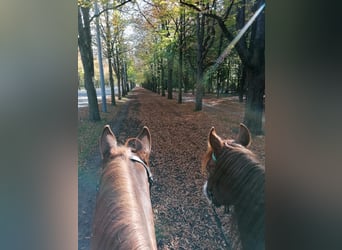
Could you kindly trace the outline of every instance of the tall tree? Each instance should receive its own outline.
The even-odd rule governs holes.
[[[179,71],[178,90],[178,103],[181,104],[182,102],[182,97],[183,77],[183,51],[185,31],[185,26],[184,28],[185,22],[185,11],[182,7],[180,10],[179,25],[179,39],[178,37],[179,43]]]
[[[198,46],[197,51],[197,74],[196,91],[195,106],[195,110],[198,111],[202,110],[202,100],[204,92],[204,71],[208,64],[205,65],[204,61],[208,53],[214,42],[215,38],[215,30],[214,26],[215,22],[213,20],[209,20],[206,16],[199,11],[196,16],[196,24],[197,42]],[[215,8],[215,3],[211,6],[207,3],[201,2],[201,6],[202,10],[207,10]]]
[[[110,16],[109,10],[108,9],[105,13],[106,23],[106,30],[105,35],[107,58],[108,62],[109,80],[111,92],[111,105],[115,106],[116,105],[115,94],[114,82],[113,73],[112,61],[113,53],[113,49],[111,45],[112,38],[111,25],[109,20],[109,16]],[[107,3],[106,6],[107,10],[109,7],[109,3]]]
[[[202,110],[202,101],[204,89],[204,85],[203,76],[204,72],[203,59],[204,61],[203,54],[204,50],[203,46],[204,34],[204,16],[200,13],[199,12],[196,16],[196,24],[197,30],[196,28],[197,34],[197,42],[198,46],[197,51],[197,72],[196,89],[195,110],[198,111]]]
[[[87,91],[88,103],[89,111],[88,116],[90,121],[99,121],[101,120],[98,106],[98,102],[93,80],[94,73],[93,54],[91,41],[91,37],[89,12],[90,8],[89,5],[78,6],[78,44],[81,56],[83,66],[84,70],[84,79],[85,87]]]
[[[246,80],[248,88],[247,97],[246,108],[244,120],[245,123],[250,129],[254,134],[263,134],[262,127],[263,101],[265,90],[265,59],[264,55],[265,49],[265,17],[264,12],[256,19],[254,26],[252,26],[251,39],[251,44],[249,48],[249,59],[246,65]],[[253,10],[256,11],[259,6],[264,2],[261,0],[254,6]]]
[[[83,68],[84,68],[84,77],[85,87],[87,91],[89,111],[89,120],[94,121],[98,121],[101,119],[98,107],[96,92],[93,81],[94,73],[93,54],[91,41],[92,41],[90,25],[94,18],[98,17],[109,9],[116,9],[133,0],[122,1],[115,6],[114,4],[106,9],[101,10],[99,13],[90,17],[90,7],[94,2],[91,0],[78,0],[78,44],[81,56]]]
[[[172,93],[173,91],[173,75],[174,57],[174,51],[172,43],[170,46],[169,44],[168,52],[167,63],[168,69],[167,86],[167,93],[168,93],[167,97],[168,99],[172,99],[173,97]]]
[[[265,87],[265,74],[264,70],[265,66],[264,53],[265,47],[264,43],[265,29],[265,21],[264,10],[255,21],[251,30],[250,35],[244,35],[235,46],[235,48],[240,58],[243,65],[243,71],[245,74],[245,84],[248,90],[247,95],[246,110],[244,120],[245,124],[249,127],[252,133],[257,135],[262,133],[262,123],[263,103],[263,99]],[[235,19],[236,23],[236,27],[242,27],[245,21],[247,10],[246,6],[252,5],[251,11],[254,13],[265,1],[263,0],[252,1],[248,2],[244,0],[239,1],[235,4],[235,0],[231,0],[231,3],[223,8],[224,12],[220,14],[214,11],[205,11],[194,5],[181,0],[181,3],[198,11],[203,15],[212,18],[216,21],[225,37],[231,42],[234,38],[234,32],[230,31],[231,27],[231,22],[228,21],[229,17],[236,16],[236,14],[233,15],[232,8],[234,5],[240,7],[238,12],[239,14]]]
[[[117,76],[118,93],[118,99],[121,100],[122,98],[121,78],[121,73],[120,66],[121,68],[120,62],[119,53],[120,55],[119,48],[118,44],[116,44],[114,50],[113,48],[114,54],[113,61],[112,65],[115,72],[116,78]]]
[[[162,89],[161,94],[163,96],[165,96],[165,78],[164,74],[165,74],[164,68],[164,64],[163,61],[164,61],[163,57],[161,57],[159,62],[160,64],[160,70],[161,68],[160,75],[160,79],[161,91]]]

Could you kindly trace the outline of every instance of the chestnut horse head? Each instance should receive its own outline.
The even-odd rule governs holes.
[[[239,133],[236,139],[222,139],[217,135],[214,127],[210,130],[208,138],[208,149],[202,160],[202,170],[206,171],[208,175],[206,183],[204,184],[203,191],[209,202],[216,206],[234,206],[234,209],[241,241],[244,250],[251,249],[264,249],[264,168],[259,162],[254,154],[247,148],[251,142],[251,136],[248,128],[241,123]]]
[[[100,149],[103,162],[103,166],[93,222],[91,245],[91,249],[157,249],[152,208],[150,196],[150,187],[152,184],[152,176],[149,167],[149,158],[151,150],[151,136],[148,128],[144,127],[138,136],[127,140],[124,146],[118,146],[116,138],[108,125],[106,125],[103,130],[100,140]]]

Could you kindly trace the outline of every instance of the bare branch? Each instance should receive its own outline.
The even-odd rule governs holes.
[[[231,10],[234,3],[234,0],[232,0],[230,5],[227,9],[225,13],[222,18],[223,18],[224,21],[226,21],[226,19],[227,19],[229,15]]]
[[[183,2],[185,1],[180,0],[180,4],[187,6],[199,12],[202,12],[202,10],[198,7],[195,5],[189,3]]]
[[[103,13],[109,10],[113,10],[119,8],[127,3],[133,1],[131,0],[127,0],[115,6],[109,7],[102,10],[97,14],[93,15],[89,20],[89,23],[93,21],[94,18],[98,17]]]
[[[138,8],[139,13],[143,16],[143,17],[154,30],[155,28],[154,26],[143,13],[140,8],[139,4],[137,2],[136,4]]]
[[[231,41],[234,39],[234,35],[228,30],[224,23],[224,21],[221,17],[216,15],[217,14],[205,13],[204,14],[204,15],[215,19],[217,22],[222,31],[223,35],[230,41]],[[235,47],[240,57],[243,62],[247,62],[248,60],[248,53],[247,49],[243,46],[242,41],[241,39],[236,45]]]
[[[145,0],[141,0],[148,5],[149,5],[153,7],[157,7],[158,6],[154,4]]]

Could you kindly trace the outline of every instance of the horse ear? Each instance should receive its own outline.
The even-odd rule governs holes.
[[[208,141],[209,144],[213,149],[215,153],[219,153],[221,150],[223,146],[223,142],[221,138],[217,135],[214,127],[213,127],[210,129]]]
[[[117,141],[115,136],[110,128],[110,126],[108,125],[106,125],[103,130],[100,140],[100,150],[102,159],[104,159],[106,155],[110,152],[111,148],[116,148],[117,146]]]
[[[240,144],[245,147],[246,147],[250,146],[251,142],[251,135],[249,130],[244,124],[240,123],[239,133],[237,137],[236,142]]]
[[[144,151],[149,155],[151,151],[151,135],[149,130],[147,126],[144,126],[142,130],[136,138],[140,140],[142,142]]]

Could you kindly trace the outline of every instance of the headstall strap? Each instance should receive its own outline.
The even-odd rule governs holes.
[[[150,185],[150,190],[153,183],[153,179],[152,174],[149,167],[148,167],[144,161],[137,156],[133,155],[130,158],[130,160],[137,162],[143,165],[147,173],[148,181]]]

